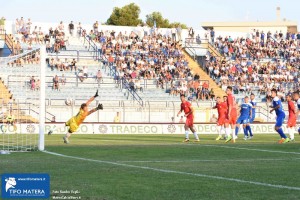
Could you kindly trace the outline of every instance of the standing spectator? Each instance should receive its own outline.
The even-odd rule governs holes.
[[[71,23],[69,25],[69,32],[72,37],[73,35],[74,29],[74,25],[72,20]]]
[[[94,32],[97,34],[98,32],[98,27],[99,25],[97,20],[93,25]]]
[[[15,54],[16,55],[17,55],[21,53],[21,45],[19,41],[17,41],[17,43],[15,47],[15,51],[16,49]]]
[[[62,76],[60,79],[61,85],[65,85],[66,83],[66,78],[63,73]]]
[[[26,28],[29,33],[31,32],[31,27],[32,23],[30,18],[28,18],[28,20],[26,24]]]
[[[5,27],[5,20],[6,20],[3,16],[0,20],[0,33],[4,33]]]
[[[120,117],[119,112],[117,112],[115,117],[114,118],[114,123],[119,123],[120,121]]]
[[[176,30],[177,34],[178,41],[180,42],[182,39],[181,37],[182,29],[180,25],[178,25]]]
[[[32,76],[29,82],[30,84],[30,86],[31,90],[35,90],[35,81],[34,76]]]
[[[81,32],[82,28],[81,23],[80,21],[77,27],[77,37],[80,38],[81,36]]]
[[[97,74],[96,75],[96,80],[98,84],[99,87],[101,80],[103,84],[103,82],[101,70],[98,70]]]
[[[191,44],[193,41],[194,35],[194,31],[192,27],[190,27],[188,31],[188,32],[190,39]]]
[[[172,29],[171,27],[172,41],[175,42],[176,40],[176,30],[174,26]]]
[[[58,29],[60,32],[64,32],[64,26],[62,21],[61,21],[58,27]]]
[[[213,28],[212,28],[210,32],[210,35],[212,43],[214,44],[215,32]]]
[[[15,31],[18,35],[19,34],[20,28],[20,20],[17,18],[15,22]]]
[[[201,39],[199,33],[196,37],[196,42],[197,44],[201,44]]]

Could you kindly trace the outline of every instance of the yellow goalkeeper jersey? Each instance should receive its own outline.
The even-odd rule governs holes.
[[[87,116],[88,114],[88,112],[86,112],[82,109],[80,109],[77,115],[74,117],[75,121],[78,125],[82,123]]]

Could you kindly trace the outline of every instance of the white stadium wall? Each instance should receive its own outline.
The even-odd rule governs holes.
[[[98,30],[109,31],[113,30],[117,33],[122,32],[122,33],[134,31],[134,32],[139,33],[139,31],[142,37],[143,35],[143,27],[122,26],[100,25],[99,26]],[[36,22],[32,22],[32,30],[35,26],[43,28],[42,29],[43,33],[48,33],[49,28],[52,27],[54,30],[59,24],[59,22],[55,23]],[[225,37],[230,35],[230,36],[234,38],[239,37],[248,37],[246,36],[250,35],[244,32],[238,32],[220,31],[216,31],[215,35],[216,37],[221,36]],[[5,27],[8,34],[15,34],[15,28],[14,21],[6,21]],[[199,34],[202,40],[203,38],[204,40],[206,34],[210,37],[207,31],[200,27],[201,28],[194,28],[195,36],[193,37],[195,37]],[[86,30],[88,34],[90,32],[89,31],[93,29],[93,25],[91,24],[81,24],[82,28]],[[165,28],[161,28],[160,30],[162,34],[166,34],[171,36],[171,34],[170,29]],[[186,29],[182,30],[182,39],[188,38],[188,31],[189,30]],[[69,34],[68,29],[68,24],[71,22],[63,21],[66,35],[68,35]],[[74,22],[74,30],[76,30],[77,30],[78,22]],[[252,31],[250,30],[249,30],[249,34]]]
[[[172,123],[83,123],[75,134],[184,134],[184,124]],[[276,134],[274,127],[274,123],[256,123],[251,125],[252,130],[254,134]],[[196,123],[195,126],[196,129],[199,134],[217,134],[216,125],[211,123]],[[23,134],[37,134],[39,129],[38,128],[38,124],[17,124],[17,131],[19,131]],[[45,134],[52,128],[59,125],[63,125],[63,123],[47,123],[45,126]],[[53,134],[61,134],[66,133],[67,129],[62,127],[61,129],[54,131]],[[15,133],[12,126],[7,129],[6,134],[13,134]],[[286,132],[285,127],[287,126],[282,126]],[[242,134],[242,131],[239,132]]]

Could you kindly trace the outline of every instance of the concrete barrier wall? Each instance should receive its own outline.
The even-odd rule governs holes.
[[[75,134],[184,134],[184,124],[174,123],[83,123]],[[274,123],[256,123],[251,125],[254,134],[275,134],[274,127]],[[196,123],[195,126],[196,129],[199,134],[217,134],[216,124],[210,123]],[[37,134],[39,129],[38,124],[18,124],[16,132],[24,134]],[[61,128],[53,132],[53,134],[63,134],[67,132],[67,128],[63,126],[63,123],[47,123],[45,126],[45,134],[52,128],[59,126]],[[12,126],[7,128],[7,131],[3,134],[15,134],[13,127]],[[284,125],[283,127],[286,132],[286,126]]]

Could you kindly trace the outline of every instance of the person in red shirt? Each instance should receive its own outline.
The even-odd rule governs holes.
[[[232,138],[234,143],[236,138],[235,133],[235,129],[237,117],[236,101],[235,98],[232,93],[232,87],[230,86],[228,86],[226,90],[227,95],[227,99],[228,113],[227,111],[228,117],[227,116],[228,121],[229,125],[230,123],[231,129],[232,137],[229,135],[226,141],[227,142],[229,142]]]
[[[293,141],[294,141],[294,129],[296,125],[297,118],[296,117],[296,111],[294,103],[292,100],[292,96],[291,95],[287,95],[286,100],[287,98],[288,105],[289,117],[287,123],[287,129],[290,136],[290,140]]]
[[[193,132],[195,139],[196,142],[200,141],[197,134],[193,124],[194,122],[194,111],[193,107],[192,107],[190,102],[186,101],[185,96],[186,95],[182,95],[184,94],[180,95],[181,103],[182,101],[180,111],[178,112],[177,117],[184,111],[186,119],[185,126],[185,138],[184,142],[189,142],[189,129]]]
[[[217,136],[216,140],[220,140],[222,137],[222,130],[226,123],[227,115],[227,102],[222,102],[220,97],[217,97],[216,102],[217,100],[215,107],[214,105],[213,109],[217,109],[218,113],[217,129],[218,133],[218,138]]]

